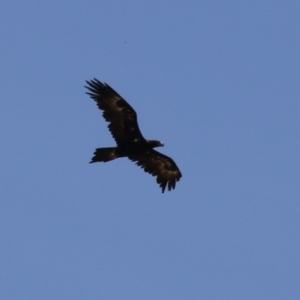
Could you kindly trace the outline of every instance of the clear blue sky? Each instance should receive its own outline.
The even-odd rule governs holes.
[[[290,1],[16,1],[2,0],[0,14],[0,119],[1,151],[0,164],[0,299],[63,299],[128,299],[133,300],[176,299],[300,299],[300,82],[300,1]],[[162,194],[154,179],[128,160],[122,159],[105,164],[88,164],[95,148],[115,144],[95,103],[85,94],[84,83],[94,77],[109,84],[133,106],[138,114],[140,127],[145,137],[164,141],[165,147],[160,150],[174,159],[184,175],[174,191]]]

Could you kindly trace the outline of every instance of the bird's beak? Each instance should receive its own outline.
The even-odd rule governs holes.
[[[162,147],[164,147],[164,143],[161,142],[160,145]]]

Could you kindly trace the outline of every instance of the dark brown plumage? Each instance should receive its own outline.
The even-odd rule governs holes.
[[[109,123],[108,127],[112,135],[116,142],[117,147],[101,148],[96,149],[90,163],[99,162],[106,162],[121,157],[127,157],[147,172],[156,177],[158,183],[164,192],[166,187],[170,190],[175,188],[176,183],[183,176],[176,164],[171,158],[156,151],[152,148],[164,146],[161,142],[154,140],[146,140],[142,135],[139,128],[137,120],[137,115],[134,109],[115,91],[108,85],[95,79],[87,82],[88,86],[85,87],[90,91],[86,93],[96,102],[99,109],[103,111],[103,118]]]

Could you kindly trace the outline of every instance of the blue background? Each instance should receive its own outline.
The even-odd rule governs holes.
[[[300,33],[300,1],[92,1],[2,1],[0,13],[0,121],[1,150],[0,163],[0,299],[296,299],[300,299],[300,186],[299,134],[300,128]],[[162,140],[166,146],[160,150],[174,159],[184,175],[174,191],[162,194],[154,179],[125,158],[105,164],[88,164],[95,148],[115,145],[105,122],[95,104],[85,93],[84,83],[94,77],[109,84],[133,106],[138,114],[140,128],[146,138]]]

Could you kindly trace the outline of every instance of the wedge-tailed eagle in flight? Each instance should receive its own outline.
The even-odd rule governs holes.
[[[108,127],[117,145],[116,147],[98,148],[95,151],[90,163],[101,162],[107,162],[120,157],[127,157],[147,172],[156,177],[156,181],[160,185],[163,194],[167,186],[169,191],[175,188],[176,182],[179,181],[182,175],[175,162],[169,157],[153,149],[164,145],[158,140],[146,140],[140,131],[137,120],[137,115],[134,109],[115,91],[107,84],[101,82],[96,79],[87,82],[86,88],[90,91],[86,92],[96,103],[99,109],[103,111],[103,118],[109,123]]]

